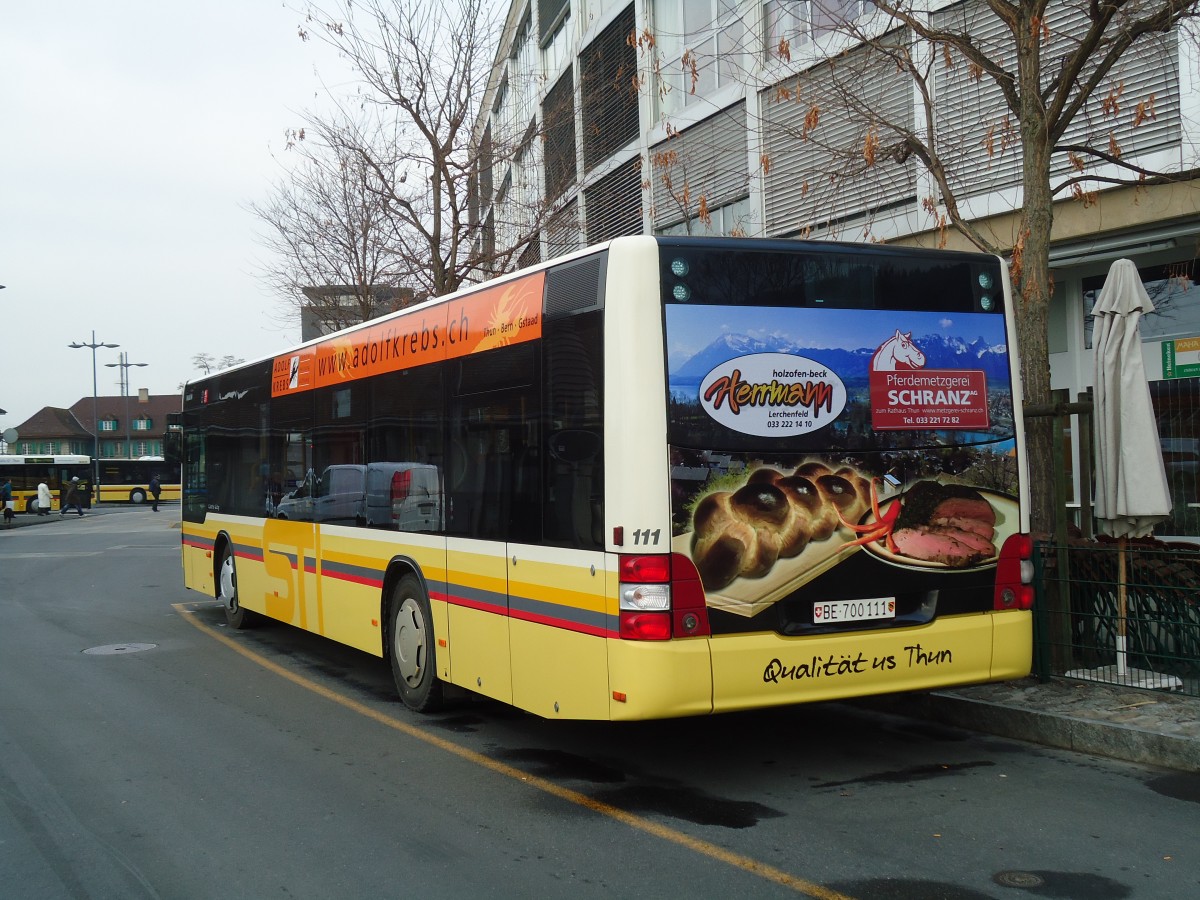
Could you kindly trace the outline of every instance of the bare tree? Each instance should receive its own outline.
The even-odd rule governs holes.
[[[1200,9],[1198,0],[977,0],[934,9],[924,0],[813,0],[808,4],[773,4],[803,19],[805,43],[757,15],[717,33],[748,36],[732,55],[761,62],[737,75],[761,95],[762,122],[746,123],[762,133],[761,178],[783,175],[808,215],[785,232],[877,240],[898,234],[876,231],[881,208],[909,196],[923,208],[931,233],[942,243],[951,228],[981,249],[1008,257],[1014,291],[1025,403],[1049,402],[1048,314],[1053,288],[1049,251],[1057,201],[1071,199],[1088,206],[1102,201],[1101,188],[1125,185],[1141,188],[1197,178],[1200,171],[1177,163],[1195,156],[1175,148],[1173,170],[1148,165],[1168,113],[1178,116],[1178,42]],[[685,48],[666,90],[691,91],[720,65],[720,49],[706,56],[701,45]],[[1030,450],[1035,472],[1045,478],[1053,447],[1048,420],[1030,421]],[[709,205],[703,191],[667,169],[671,197],[689,204],[702,221]],[[1055,515],[1050,485],[1038,482],[1033,492],[1034,529],[1050,531]],[[661,36],[636,36],[662,91],[665,82],[655,47]],[[981,205],[983,196],[1014,198],[1006,211]],[[1004,232],[994,227],[999,212],[1009,213]]]
[[[386,196],[387,184],[378,175],[382,161],[367,165],[360,154],[311,139],[304,132],[296,132],[288,142],[292,157],[283,161],[290,167],[266,201],[250,204],[250,211],[267,227],[260,240],[270,253],[264,269],[264,279],[288,303],[282,314],[293,322],[298,314],[315,320],[326,333],[398,308],[413,292],[402,287],[412,276],[397,248],[395,226]]]
[[[547,209],[536,197],[501,243],[495,240],[495,220],[480,221],[473,212],[493,197],[479,197],[481,184],[491,185],[492,170],[500,162],[529,151],[535,135],[530,128],[502,144],[489,134],[477,137],[472,132],[486,95],[501,23],[497,21],[497,5],[484,0],[342,0],[329,9],[315,4],[305,7],[301,38],[320,40],[336,48],[352,68],[356,89],[349,95],[333,96],[339,110],[334,116],[312,116],[303,134],[307,141],[316,140],[326,153],[325,172],[329,173],[329,160],[337,160],[338,170],[355,174],[355,195],[368,196],[382,254],[376,278],[408,288],[415,300],[452,292],[464,284],[514,267],[519,256],[537,237]],[[312,285],[332,280],[315,272],[304,275]]]
[[[203,352],[193,356],[192,361],[194,366],[206,375],[216,371],[232,367],[242,363],[246,360],[227,354],[219,360],[211,354]]]

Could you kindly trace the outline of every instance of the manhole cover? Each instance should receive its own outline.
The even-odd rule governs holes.
[[[91,655],[115,655],[133,653],[155,648],[158,645],[151,643],[131,643],[133,642],[101,646],[85,649],[83,653]]]
[[[1002,871],[993,876],[994,882],[1001,886],[1019,888],[1034,888],[1044,884],[1044,879],[1035,873],[1019,871]]]

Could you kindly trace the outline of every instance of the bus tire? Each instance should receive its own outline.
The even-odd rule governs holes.
[[[147,498],[146,492],[141,489],[134,489],[130,494],[129,501],[136,505],[144,504]]]
[[[406,574],[396,583],[391,592],[389,603],[388,653],[396,687],[401,699],[410,709],[420,712],[433,712],[444,704],[443,686],[436,673],[436,645],[430,603],[419,579],[414,574]]]
[[[254,615],[239,604],[237,593],[236,564],[231,544],[226,544],[223,549],[217,569],[217,599],[221,601],[229,627],[239,631],[253,625]]]

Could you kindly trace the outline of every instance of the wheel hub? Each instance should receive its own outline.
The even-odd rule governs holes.
[[[426,636],[423,622],[418,605],[411,598],[404,601],[397,617],[394,647],[398,668],[405,681],[414,686],[419,683],[422,673]]]

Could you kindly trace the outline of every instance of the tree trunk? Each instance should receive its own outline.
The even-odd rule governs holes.
[[[1023,21],[1031,12],[1030,5],[1022,4],[1024,14],[1016,32],[1023,164],[1023,207],[1013,255],[1014,297],[1017,308],[1017,335],[1022,364],[1023,399],[1026,404],[1048,403],[1052,394],[1048,353],[1048,312],[1052,289],[1049,265],[1049,250],[1053,219],[1053,199],[1049,179],[1052,142],[1040,90],[1041,71],[1039,30],[1034,20]],[[1051,454],[1062,450],[1053,446],[1051,419],[1027,419],[1027,462],[1030,475],[1031,527],[1035,533],[1052,533],[1055,517],[1066,512],[1054,508]]]

